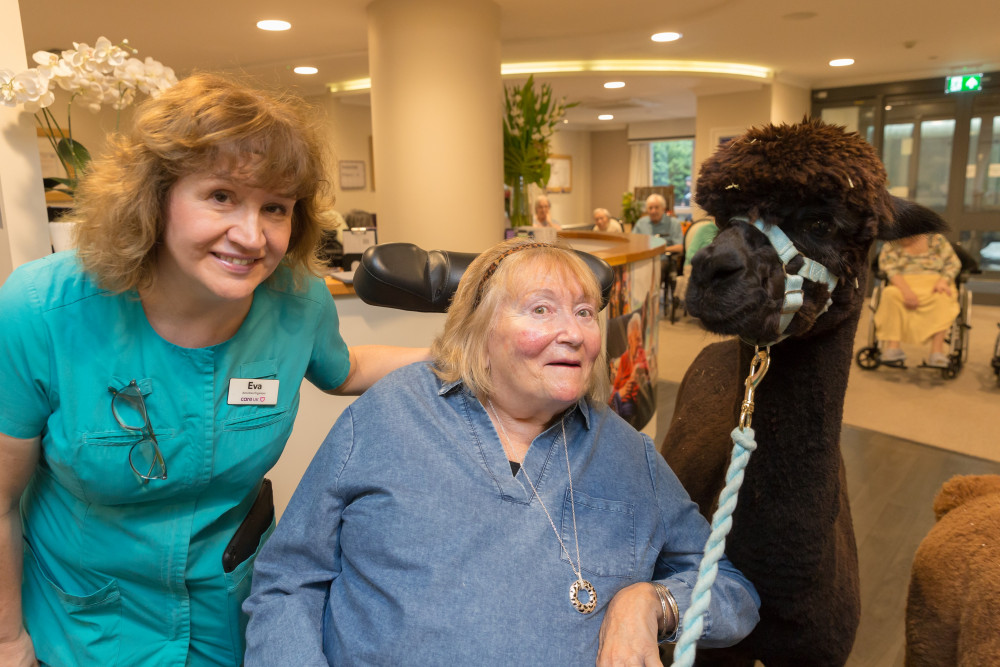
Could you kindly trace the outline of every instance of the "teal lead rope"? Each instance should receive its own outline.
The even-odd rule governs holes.
[[[752,453],[756,448],[754,432],[750,427],[754,405],[754,391],[766,373],[769,365],[769,347],[762,350],[757,347],[751,364],[749,376],[745,379],[745,394],[738,425],[731,434],[734,445],[726,478],[726,483],[720,495],[717,509],[713,515],[710,535],[706,543],[696,582],[692,592],[691,603],[683,617],[681,633],[674,650],[672,667],[691,667],[694,661],[697,642],[704,630],[704,615],[709,607],[711,599],[711,589],[718,572],[718,563],[724,554],[726,537],[732,526],[732,515],[737,505],[737,497],[744,478],[744,471]]]

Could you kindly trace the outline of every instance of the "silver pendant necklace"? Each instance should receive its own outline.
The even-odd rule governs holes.
[[[572,569],[577,578],[570,587],[569,594],[570,602],[577,611],[583,614],[589,614],[595,611],[597,602],[596,590],[590,582],[582,577],[582,560],[580,554],[575,512],[575,502],[573,496],[573,489],[564,419],[560,421],[568,474],[574,535],[578,563],[574,565],[573,560],[560,535],[550,514],[527,473],[523,465],[523,459],[519,463],[520,471],[528,482],[536,499],[543,510],[556,536],[562,550],[566,555]],[[510,440],[503,424],[491,400],[487,399],[488,404],[499,427],[503,438],[509,445]],[[586,591],[588,598],[587,602],[580,600],[580,590]],[[516,477],[515,479],[527,496],[527,491]]]

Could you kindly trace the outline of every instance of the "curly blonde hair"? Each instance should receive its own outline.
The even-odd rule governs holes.
[[[137,110],[131,132],[113,137],[105,154],[92,163],[80,185],[70,219],[79,222],[77,254],[84,269],[95,276],[100,286],[113,292],[147,288],[154,282],[157,253],[165,228],[164,210],[170,189],[179,178],[220,168],[249,174],[250,186],[291,194],[294,199],[290,242],[283,261],[299,281],[306,271],[318,275],[321,267],[314,253],[324,232],[334,228],[332,184],[328,176],[328,161],[316,110],[296,96],[257,89],[221,75],[202,73],[189,76],[157,97],[146,100]]]
[[[489,337],[503,308],[526,289],[531,276],[537,271],[551,271],[560,274],[566,282],[575,281],[582,286],[585,296],[599,308],[601,303],[601,288],[593,272],[575,252],[563,244],[542,244],[526,238],[516,238],[501,243],[480,254],[469,266],[463,275],[449,309],[443,331],[432,343],[431,352],[435,373],[444,383],[461,380],[478,399],[485,400],[493,395],[494,386],[490,376],[488,352]],[[598,403],[606,402],[610,392],[610,380],[603,346],[594,364],[586,396]],[[604,319],[597,317],[603,341]]]

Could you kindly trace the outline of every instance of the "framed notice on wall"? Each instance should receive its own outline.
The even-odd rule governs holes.
[[[572,183],[572,175],[571,156],[559,155],[551,155],[547,161],[551,167],[550,177],[546,186],[546,191],[556,193],[567,193],[571,191]]]
[[[366,185],[366,175],[365,162],[362,160],[353,161],[347,160],[341,160],[339,163],[339,169],[340,189],[347,190],[364,189]]]

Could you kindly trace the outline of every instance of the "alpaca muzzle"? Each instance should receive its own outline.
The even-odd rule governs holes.
[[[761,232],[768,240],[777,253],[785,272],[784,297],[781,312],[777,338],[768,345],[783,341],[788,335],[787,330],[792,320],[804,303],[803,281],[807,280],[823,284],[828,288],[827,301],[817,317],[826,312],[832,304],[832,295],[839,279],[823,265],[803,255],[778,225],[769,225],[758,219],[751,224],[746,218],[737,217],[731,220],[746,223]],[[797,272],[789,273],[788,263],[800,254],[804,262]]]

